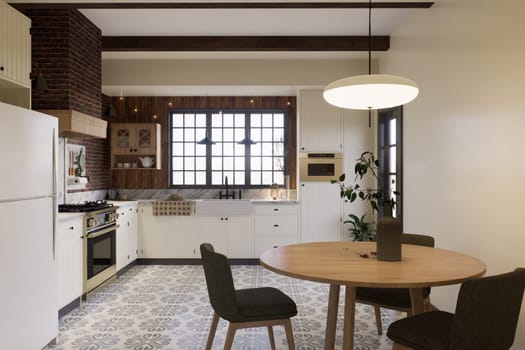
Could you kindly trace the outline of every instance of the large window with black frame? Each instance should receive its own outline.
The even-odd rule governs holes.
[[[287,113],[282,110],[170,110],[169,115],[170,133],[169,137],[170,147],[170,187],[221,187],[227,178],[228,184],[238,188],[266,187],[274,183],[283,185],[287,161],[287,129]]]
[[[392,216],[397,218],[402,221],[403,217],[402,184],[402,173],[403,167],[402,156],[403,152],[402,131],[402,121],[403,111],[402,106],[378,111],[378,156],[379,164],[378,175],[379,187],[385,190],[385,194],[390,198],[394,198],[396,203],[392,211]],[[381,216],[389,214],[387,209],[380,207],[379,214]],[[400,192],[400,195],[395,195],[394,191]]]

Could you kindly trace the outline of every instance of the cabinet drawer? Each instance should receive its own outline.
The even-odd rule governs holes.
[[[298,205],[294,204],[285,205],[281,204],[266,204],[262,205],[254,205],[254,211],[255,215],[298,215]]]
[[[255,237],[254,252],[256,257],[260,257],[261,254],[266,250],[273,248],[291,244],[297,244],[297,236],[263,236],[261,237]]]
[[[80,215],[76,217],[69,218],[63,219],[59,219],[57,222],[57,237],[67,237],[71,235],[76,235],[79,239],[82,235],[83,231],[83,219]]]
[[[262,235],[298,235],[298,218],[295,216],[291,216],[277,216],[273,217],[263,216],[256,216],[254,221],[255,231],[255,236]]]

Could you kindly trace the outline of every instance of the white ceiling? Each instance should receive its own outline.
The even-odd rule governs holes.
[[[82,13],[102,30],[103,36],[131,36],[149,35],[153,36],[176,35],[186,36],[197,35],[205,36],[210,35],[255,35],[368,35],[368,9],[362,9],[81,9]],[[400,23],[419,10],[413,9],[374,9],[372,13],[373,35],[387,35],[393,32]]]

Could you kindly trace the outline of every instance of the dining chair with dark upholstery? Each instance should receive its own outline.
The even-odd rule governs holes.
[[[267,327],[270,341],[271,349],[275,350],[275,341],[272,326],[277,325],[284,325],[289,349],[295,349],[293,335],[290,318],[297,314],[297,308],[295,303],[289,296],[274,287],[264,287],[244,289],[235,289],[230,265],[226,256],[215,252],[213,246],[208,243],[202,243],[200,249],[210,302],[214,312],[207,343],[206,350],[211,349],[219,318],[229,321],[229,325],[225,341],[224,349],[231,349],[236,330],[242,328]]]
[[[517,268],[513,272],[465,281],[461,285],[454,314],[443,311],[433,311],[420,314],[393,322],[388,328],[387,335],[395,343],[392,349],[439,350],[468,350],[472,349],[495,350],[508,350],[513,344],[525,286],[525,268]]]
[[[399,311],[406,312],[408,316],[412,316],[412,307],[409,288],[376,288],[358,287],[356,290],[356,301],[363,304],[367,304],[374,307],[376,321],[377,333],[382,335],[381,308],[393,309]],[[410,244],[430,247],[434,247],[435,243],[434,238],[428,235],[414,234],[403,233],[401,237],[402,244]],[[430,288],[423,289],[424,299],[425,311],[430,311],[432,307],[430,301]]]

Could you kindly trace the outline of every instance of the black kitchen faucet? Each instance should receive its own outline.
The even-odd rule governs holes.
[[[219,199],[234,199],[236,198],[235,193],[235,191],[231,191],[231,193],[230,194],[228,183],[228,176],[225,176],[224,178],[225,192],[224,194],[223,191],[219,191]],[[239,199],[241,199],[241,190],[239,190]]]

